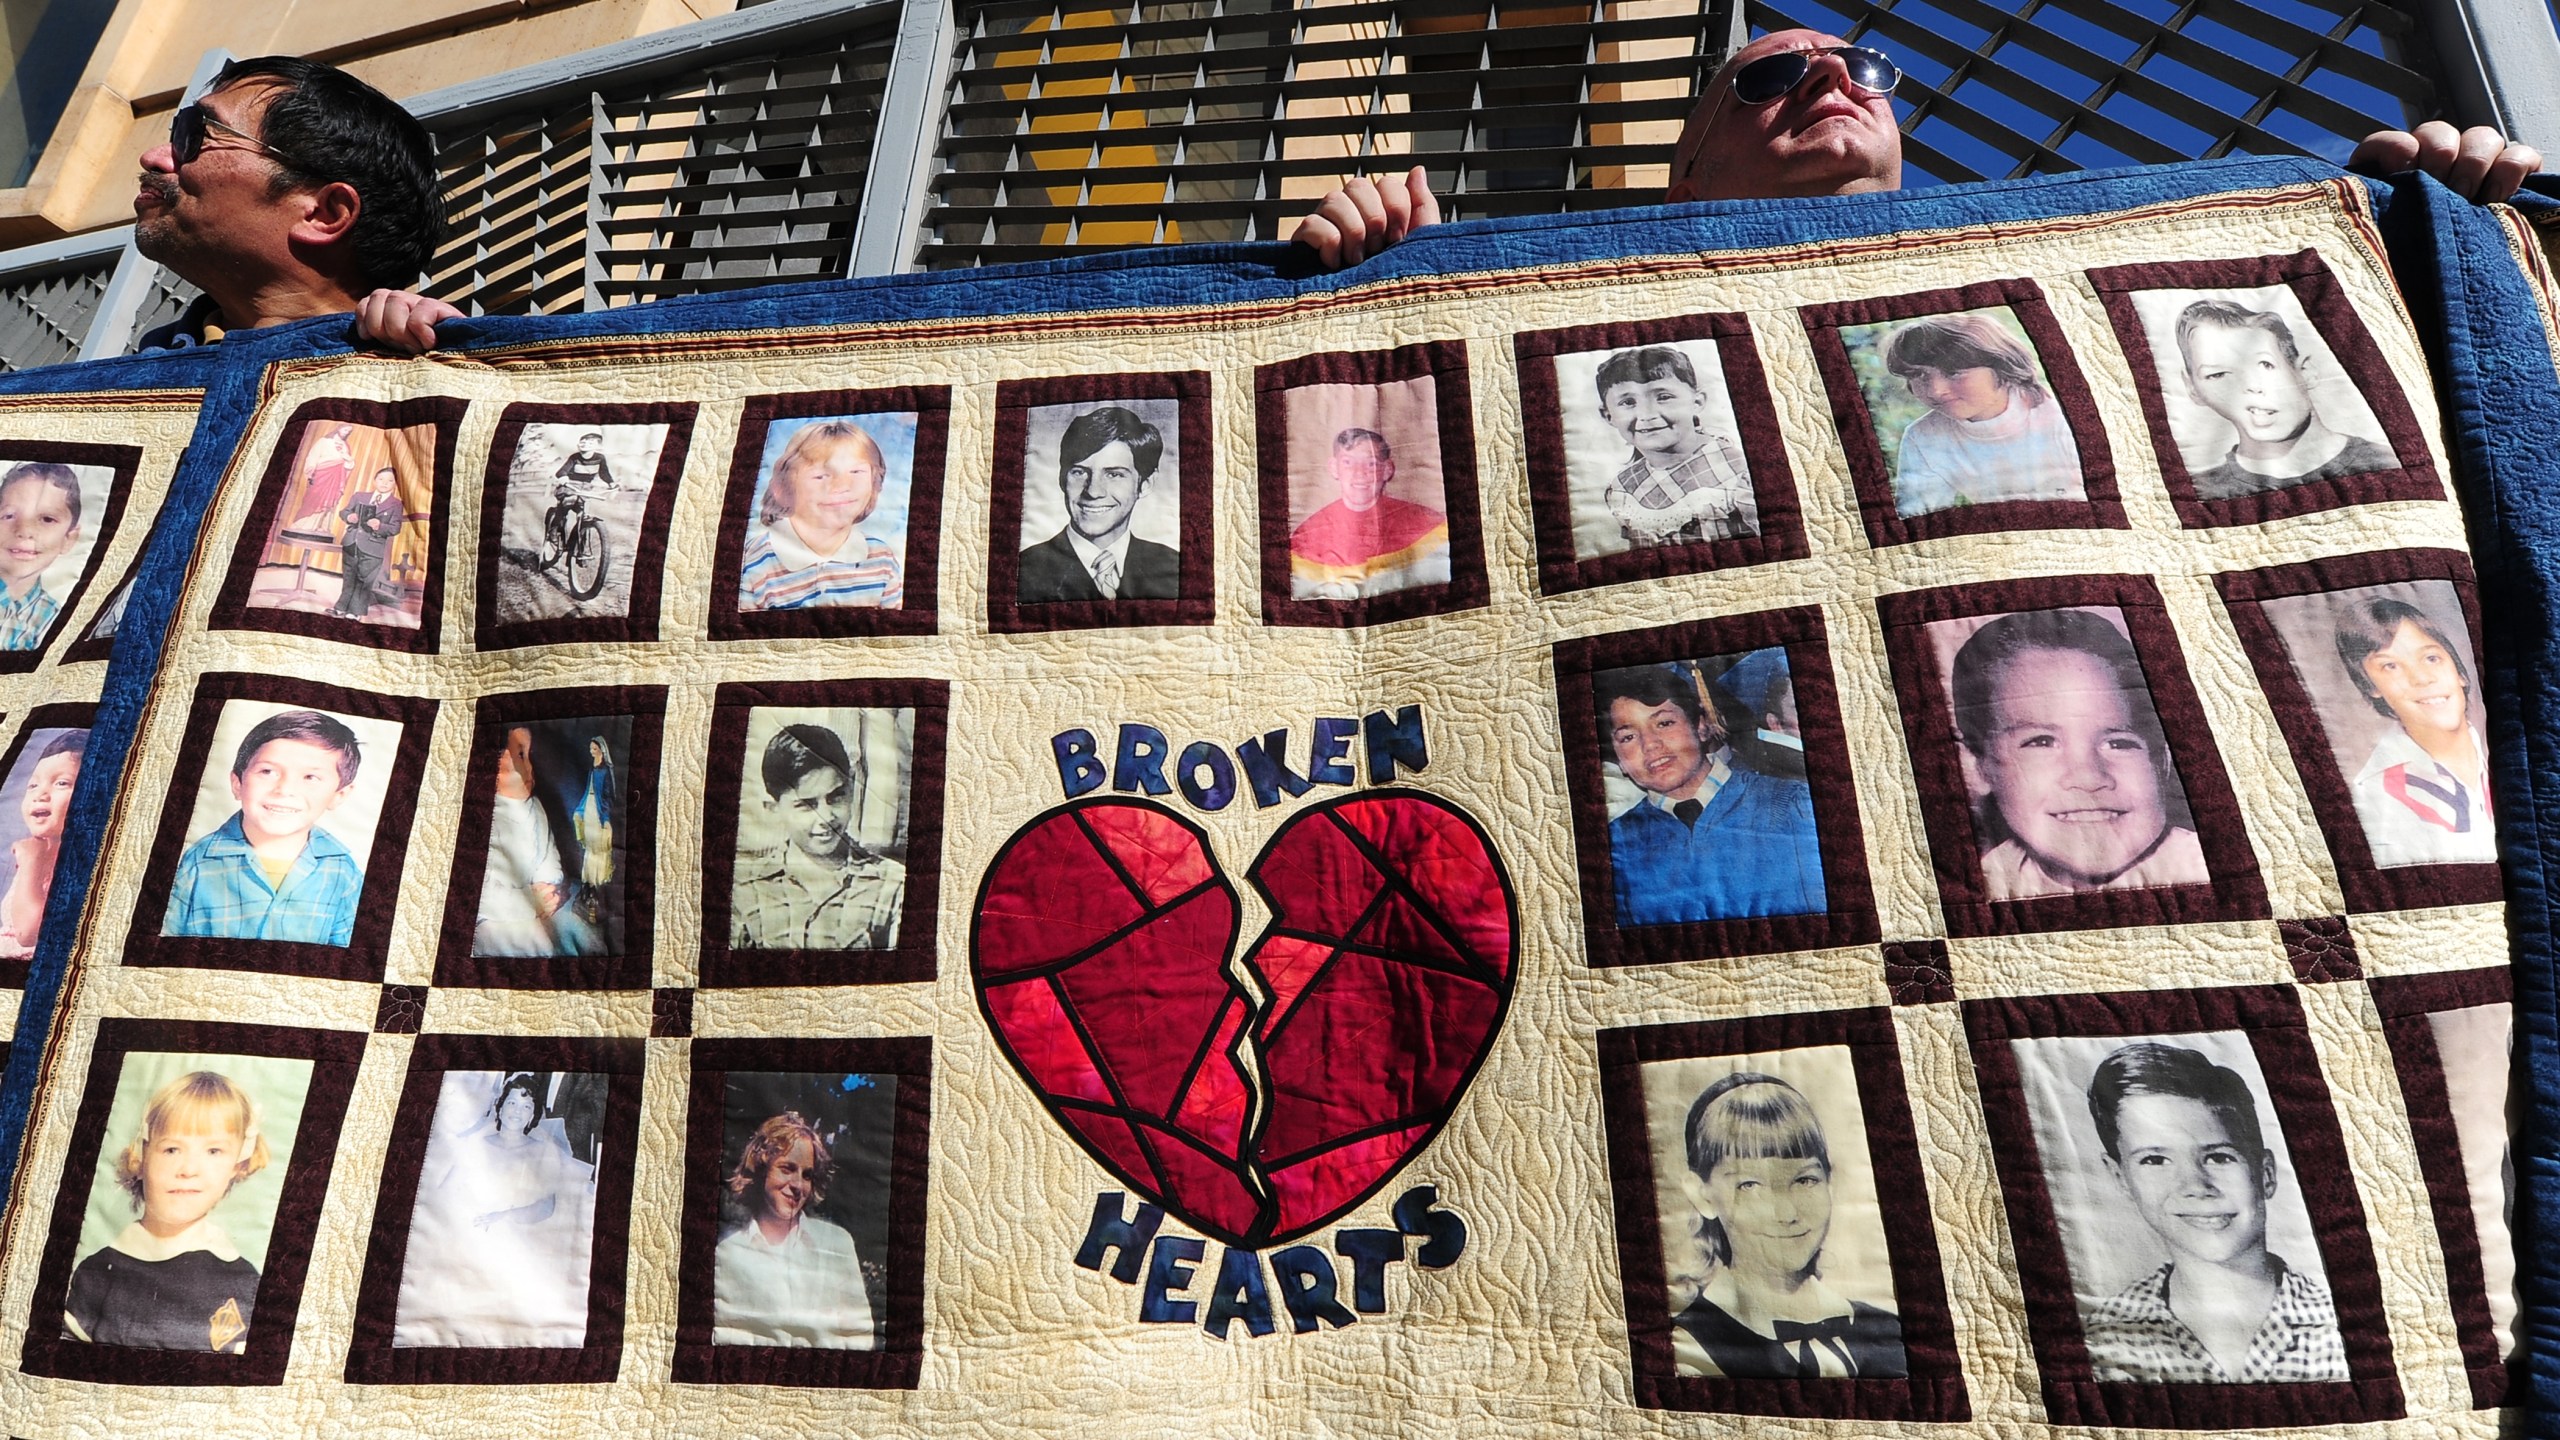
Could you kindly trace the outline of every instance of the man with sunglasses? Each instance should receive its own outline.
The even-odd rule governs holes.
[[[1901,139],[1890,101],[1901,71],[1883,52],[1801,28],[1771,33],[1750,42],[1722,64],[1695,106],[1673,153],[1668,200],[1779,199],[1893,190],[1901,188]],[[2483,126],[2461,131],[2439,120],[2410,131],[2379,131],[2359,144],[2348,167],[2374,174],[2419,168],[2483,203],[2506,199],[2543,163],[2539,153]],[[1355,264],[1441,217],[1423,166],[1416,166],[1400,179],[1358,177],[1329,193],[1300,224],[1293,237],[1313,248],[1329,267]]]
[[[427,129],[389,98],[341,70],[295,57],[276,56],[231,61],[199,100],[173,115],[169,141],[144,153],[135,205],[135,247],[204,292],[177,320],[140,338],[144,349],[210,343],[226,332],[357,310],[362,298],[387,286],[411,285],[422,272],[443,229],[441,186]]]

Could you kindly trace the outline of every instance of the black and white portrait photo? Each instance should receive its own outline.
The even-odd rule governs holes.
[[[599,1164],[609,1076],[579,1072],[449,1070],[442,1076],[410,1224],[397,1297],[393,1347],[520,1348],[577,1349],[586,1343]]]
[[[1758,505],[1716,339],[1705,339],[1554,356],[1552,361],[1571,493],[1575,555],[1585,559],[1643,548],[1754,536],[1760,532]]]
[[[1174,600],[1181,593],[1181,401],[1170,397],[1030,407],[1023,461],[1018,599],[1024,605],[1123,599]]]
[[[1676,1373],[1682,1376],[1751,1379],[1900,1378],[1909,1372],[1874,1164],[1851,1051],[1840,1045],[1657,1061],[1641,1067],[1643,1100],[1656,1185]]]
[[[729,942],[738,951],[885,951],[896,947],[906,894],[910,790],[915,739],[915,713],[912,709],[757,707],[748,716],[738,779],[738,816]]]
[[[2024,1038],[2008,1041],[2018,1067],[2044,1181],[2058,1222],[2094,1379],[2152,1384],[2302,1384],[2351,1378],[2322,1254],[2263,1071],[2244,1032]]]
[[[2370,404],[2308,316],[2292,286],[2279,284],[2235,289],[2161,289],[2130,292],[2150,348],[2171,433],[2198,500],[2224,500],[2297,486],[2311,481],[2398,470],[2402,466]]]

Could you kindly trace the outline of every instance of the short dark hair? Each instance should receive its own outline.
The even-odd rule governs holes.
[[[495,1130],[503,1130],[503,1109],[509,1094],[522,1092],[532,1106],[532,1117],[519,1133],[529,1135],[542,1119],[545,1106],[538,1076],[533,1072],[508,1072],[488,1112]]]
[[[1708,748],[1725,743],[1723,716],[1708,717],[1697,690],[1685,671],[1667,665],[1651,665],[1599,672],[1592,677],[1596,727],[1603,756],[1610,755],[1614,745],[1612,709],[1618,699],[1631,699],[1650,710],[1668,702],[1676,705],[1693,727],[1706,727],[1713,735]]]
[[[1392,464],[1392,449],[1385,437],[1377,431],[1363,427],[1349,427],[1339,432],[1333,441],[1332,450],[1339,452],[1362,446],[1369,446],[1379,461]]]
[[[1160,429],[1125,407],[1106,405],[1075,417],[1064,430],[1059,443],[1059,464],[1062,482],[1066,471],[1114,442],[1128,445],[1140,476],[1151,479],[1161,460],[1164,445]]]
[[[76,728],[63,731],[46,744],[37,757],[38,763],[62,755],[84,756],[90,732],[85,728]]]
[[[1889,372],[1907,381],[1919,368],[1931,368],[1943,374],[1971,368],[1990,368],[2003,386],[2027,394],[2032,405],[2041,405],[2049,398],[2032,353],[2005,330],[1983,314],[1959,313],[1921,318],[1900,328],[1888,343],[1884,358]]]
[[[842,739],[828,727],[809,723],[795,723],[780,728],[768,742],[761,759],[761,777],[769,796],[778,797],[794,788],[803,778],[821,769],[833,768],[850,783],[858,779],[862,773],[856,768]]]
[[[2413,625],[2447,652],[2454,662],[2468,693],[2473,689],[2464,646],[2458,645],[2418,607],[2397,599],[2377,598],[2348,606],[2335,631],[2335,649],[2353,684],[2375,710],[2383,715],[2397,717],[2363,668],[2366,659],[2391,645],[2402,623]]]
[[[2235,1141],[2264,1162],[2266,1150],[2255,1098],[2239,1073],[2188,1047],[2144,1040],[2121,1047],[2101,1061],[2088,1084],[2087,1104],[2107,1158],[2119,1161],[2119,1114],[2122,1103],[2133,1095],[2160,1095],[2191,1099],[2217,1114]]]
[[[1619,351],[1610,355],[1598,369],[1595,385],[1604,404],[1609,391],[1616,385],[1665,378],[1675,379],[1693,390],[1700,389],[1694,368],[1687,355],[1668,347],[1646,347]]]
[[[2298,370],[2302,363],[2300,352],[2290,328],[2279,315],[2222,300],[2200,299],[2187,306],[2175,322],[2174,335],[2184,368],[2192,371],[2194,367],[2190,338],[2193,331],[2203,325],[2239,330],[2256,329],[2264,331],[2273,338],[2292,366]]]
[[[356,262],[369,284],[402,289],[418,283],[445,230],[443,194],[432,135],[420,121],[378,90],[337,68],[290,55],[231,60],[216,76],[209,90],[219,91],[244,82],[271,81],[282,87],[260,116],[260,134],[279,170],[272,193],[343,182],[354,187],[363,206],[351,233]]]
[[[2080,651],[2110,668],[2125,701],[2129,727],[2150,746],[2156,765],[2168,765],[2168,746],[2138,656],[2124,634],[2102,616],[2082,608],[2010,612],[1980,627],[1960,646],[1951,665],[1952,708],[1961,742],[1978,756],[1988,755],[1995,724],[1994,705],[1999,671],[2032,650]]]
[[[276,741],[297,741],[317,745],[335,752],[341,788],[353,785],[360,768],[360,747],[354,731],[333,716],[310,710],[290,710],[273,715],[254,726],[237,749],[231,773],[235,778],[242,776],[263,746]]]
[[[28,461],[15,465],[0,477],[0,492],[22,481],[40,481],[50,485],[63,495],[70,513],[71,525],[76,528],[82,516],[83,500],[79,477],[69,466],[55,462]]]

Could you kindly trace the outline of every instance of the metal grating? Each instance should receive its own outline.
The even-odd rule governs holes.
[[[13,371],[76,360],[116,260],[116,251],[107,251],[95,258],[13,274],[0,274],[0,369]]]
[[[2314,155],[2343,162],[2361,136],[2381,128],[2405,128],[2438,112],[2434,57],[2420,20],[2376,0],[1751,0],[1745,12],[1755,31],[1806,26],[1876,45],[1895,55],[1907,73],[1897,96],[1911,181],[1959,182],[2250,153]]]
[[[1597,0],[1586,8],[1522,0],[1166,0],[1080,9],[1059,0],[1003,0],[965,10],[920,259],[934,269],[1171,241],[1279,238],[1340,177],[1426,164],[1452,218],[1644,204],[1661,198],[1669,146],[1717,56],[1700,36],[1725,34],[1731,0]],[[1752,32],[1803,26],[1882,46],[1907,67],[1897,101],[1914,185],[2251,153],[2307,153],[2341,161],[2365,132],[2407,126],[2439,109],[2426,33],[2412,15],[2378,0],[1743,0]]]
[[[924,225],[923,266],[945,268],[1159,242],[1283,238],[1309,203],[1347,175],[1427,165],[1451,218],[1546,212],[1656,201],[1668,178],[1665,159],[1703,71],[1700,0],[1358,0],[1291,5],[1288,0],[1140,0],[1124,9],[1074,8],[1047,0],[1001,0],[965,9]]]
[[[551,98],[545,106],[480,117],[437,133],[454,232],[429,268],[428,290],[471,313],[552,313],[845,273],[887,76],[891,37],[875,19],[849,34],[675,73],[649,83]]]

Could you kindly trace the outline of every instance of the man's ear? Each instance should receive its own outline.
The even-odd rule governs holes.
[[[292,238],[305,244],[328,245],[336,243],[349,233],[361,214],[362,202],[360,195],[351,184],[341,181],[329,183],[301,193],[302,209],[292,228]]]
[[[2124,1175],[2120,1161],[2115,1156],[2102,1156],[2103,1162],[2109,1175],[2128,1198],[2132,1198],[2132,1190]]]

